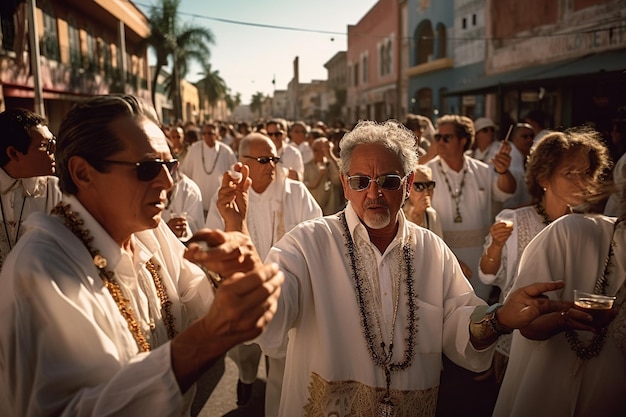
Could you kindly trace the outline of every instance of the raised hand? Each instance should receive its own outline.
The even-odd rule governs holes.
[[[229,171],[225,172],[222,178],[222,184],[218,192],[217,207],[220,214],[224,221],[226,231],[238,231],[247,232],[246,222],[248,205],[248,194],[247,192],[253,180],[249,177],[249,167],[239,162],[233,166],[233,171]]]

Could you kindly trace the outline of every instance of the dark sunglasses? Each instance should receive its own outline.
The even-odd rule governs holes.
[[[41,143],[38,149],[41,151],[45,151],[48,155],[52,155],[55,152],[56,148],[56,138],[50,138],[52,139],[47,139],[47,141]]]
[[[434,137],[435,141],[438,142],[442,140],[446,143],[449,143],[455,136],[456,135],[450,134],[444,134],[446,135],[439,134],[435,134]]]
[[[370,176],[355,175],[353,176],[348,176],[348,184],[351,189],[357,191],[367,190],[372,182],[376,182],[380,188],[389,191],[397,191],[402,185],[402,183],[406,177],[401,177],[398,175],[382,175],[373,180]]]
[[[283,134],[283,132],[279,131],[275,132],[269,132],[268,131],[267,136],[271,137],[274,136],[282,136]]]
[[[489,132],[493,132],[495,130],[491,127],[486,127],[478,131],[481,132],[485,133]]]
[[[131,162],[111,160],[101,160],[102,163],[131,166],[135,166],[136,170],[137,179],[141,181],[150,181],[157,177],[161,171],[162,167],[165,166],[170,174],[173,175],[180,162],[176,159],[165,161],[158,159],[152,160],[137,162]]]
[[[254,157],[250,156],[244,156],[244,158],[254,159],[255,160],[261,164],[265,165],[271,162],[275,163],[275,164],[279,162],[281,158],[277,156]]]
[[[416,191],[421,192],[427,190],[431,191],[435,189],[436,183],[435,181],[427,181],[425,182],[415,182],[413,183],[413,187]]]

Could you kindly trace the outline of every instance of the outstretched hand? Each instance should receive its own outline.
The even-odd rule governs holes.
[[[184,255],[186,259],[194,263],[199,264],[214,272],[219,274],[223,277],[227,277],[237,272],[247,272],[254,268],[256,264],[261,264],[262,262],[249,236],[239,232],[225,232],[204,228],[196,232],[188,242],[188,248]]]
[[[497,312],[497,318],[500,325],[508,330],[524,328],[536,319],[542,315],[567,309],[571,303],[554,300],[550,300],[547,296],[543,295],[543,293],[556,290],[564,287],[564,281],[556,281],[554,282],[539,282],[518,289],[510,294],[507,298],[503,306]]]

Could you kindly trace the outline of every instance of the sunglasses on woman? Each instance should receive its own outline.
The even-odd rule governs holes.
[[[367,190],[372,182],[376,182],[380,188],[389,191],[397,191],[402,185],[402,183],[406,177],[401,177],[398,175],[393,174],[391,175],[382,175],[374,179],[368,176],[354,175],[356,176],[348,176],[348,184],[351,189],[357,191]]]
[[[150,160],[137,162],[133,162],[110,160],[102,160],[103,163],[120,165],[133,166],[136,168],[136,175],[138,180],[143,181],[150,181],[157,177],[164,165],[172,176],[179,163],[180,162],[176,159],[166,161],[158,159],[155,160]]]
[[[416,191],[421,192],[426,190],[430,191],[434,190],[436,183],[435,181],[427,181],[425,182],[415,182],[413,183],[413,187]]]

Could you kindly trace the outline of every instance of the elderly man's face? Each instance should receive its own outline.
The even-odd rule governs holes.
[[[252,180],[252,187],[255,192],[260,193],[266,190],[268,186],[272,183],[276,177],[276,162],[264,160],[263,157],[276,157],[277,155],[275,148],[269,140],[265,139],[256,139],[250,142],[247,155],[240,155],[239,160],[250,167],[249,176]],[[259,162],[258,158],[262,159]]]
[[[173,185],[172,177],[165,165],[161,165],[155,177],[148,180],[138,179],[138,167],[114,163],[108,165],[108,172],[96,173],[94,180],[94,193],[100,201],[95,205],[98,209],[94,216],[114,239],[126,239],[133,233],[158,226],[167,198],[167,192]],[[172,157],[164,134],[156,124],[146,119],[135,119],[124,117],[111,122],[111,130],[125,144],[125,149],[106,158],[107,160],[133,163],[158,160],[170,161]]]
[[[349,200],[362,222],[370,229],[382,230],[387,229],[395,229],[397,225],[397,215],[408,193],[406,184],[412,182],[412,174],[406,179],[401,162],[397,156],[382,145],[370,144],[361,144],[354,149],[348,175],[342,175],[342,183],[345,197]],[[348,176],[369,176],[372,180],[385,175],[395,175],[404,178],[397,190],[390,190],[384,189],[373,180],[367,189],[360,191],[350,188]]]

